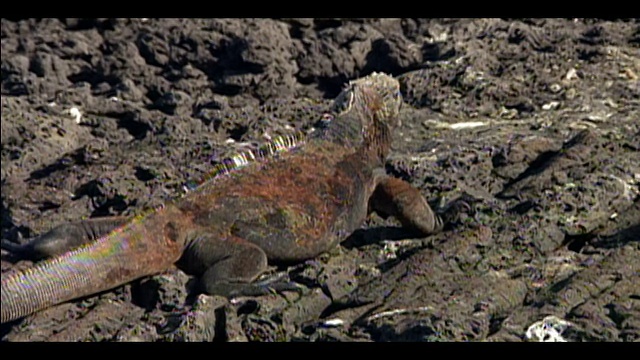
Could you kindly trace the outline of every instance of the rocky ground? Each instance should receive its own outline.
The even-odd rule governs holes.
[[[203,340],[226,341],[523,341],[547,317],[546,339],[560,336],[569,341],[640,341],[640,22],[575,19],[504,20],[500,19],[428,20],[260,19],[256,20],[140,19],[1,20],[1,161],[1,237],[19,243],[62,223],[83,218],[139,213],[176,195],[188,179],[196,179],[224,157],[277,135],[313,128],[345,82],[378,70],[398,76],[405,99],[402,120],[387,167],[389,172],[410,181],[437,205],[465,190],[480,199],[473,214],[445,233],[423,239],[395,239],[395,221],[374,216],[335,251],[297,266],[279,268],[308,289],[304,295],[289,294],[232,300],[189,293],[189,278],[176,269],[108,292],[48,309],[17,322],[1,325],[0,334],[5,341],[184,341]],[[30,266],[2,250],[2,271]]]

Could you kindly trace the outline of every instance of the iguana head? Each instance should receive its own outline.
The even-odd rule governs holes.
[[[399,83],[396,79],[386,74],[374,72],[370,75],[350,82],[334,101],[333,109],[335,116],[334,120],[336,129],[340,129],[345,140],[355,145],[360,145],[382,158],[386,157],[391,143],[391,133],[400,123],[398,115],[402,102]]]

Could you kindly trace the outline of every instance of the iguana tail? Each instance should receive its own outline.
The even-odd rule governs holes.
[[[158,273],[169,268],[181,255],[182,247],[162,230],[161,217],[138,219],[91,243],[58,257],[43,261],[28,269],[10,274],[3,274],[1,284],[1,323],[8,322],[60,303],[108,290],[142,277]]]

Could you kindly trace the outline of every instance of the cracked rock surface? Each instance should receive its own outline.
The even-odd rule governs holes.
[[[472,214],[446,232],[423,239],[394,239],[395,220],[372,216],[338,248],[306,263],[277,268],[306,289],[304,293],[233,299],[189,294],[190,277],[176,269],[94,296],[56,306],[0,328],[3,341],[524,341],[528,327],[551,315],[570,324],[561,335],[567,341],[640,341],[640,23],[631,21],[543,19],[502,20],[496,19],[77,19],[1,20],[1,237],[19,243],[64,222],[93,217],[140,213],[175,196],[189,179],[198,179],[219,159],[293,129],[308,130],[318,123],[345,82],[378,70],[395,75],[401,83],[405,102],[387,171],[412,183],[436,206],[464,191],[481,200]],[[2,252],[2,273],[32,264]]]

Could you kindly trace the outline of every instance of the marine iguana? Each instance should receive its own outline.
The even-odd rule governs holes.
[[[441,231],[446,218],[457,216],[460,206],[452,206],[442,216],[434,213],[423,196],[407,182],[387,175],[384,169],[385,159],[390,149],[392,132],[399,124],[398,114],[402,101],[398,80],[385,74],[374,73],[349,83],[334,101],[334,107],[327,125],[307,136],[297,135],[279,138],[258,151],[241,154],[215,169],[195,188],[161,207],[134,218],[121,217],[92,219],[61,225],[22,246],[3,242],[3,248],[40,257],[50,257],[23,271],[3,275],[1,283],[1,323],[8,322],[60,303],[112,289],[139,278],[159,273],[175,265],[187,273],[198,276],[201,292],[226,296],[256,296],[295,288],[294,284],[286,281],[255,282],[271,262],[296,262],[313,258],[335,246],[349,234],[360,227],[370,212],[396,217],[403,226],[423,236]]]

